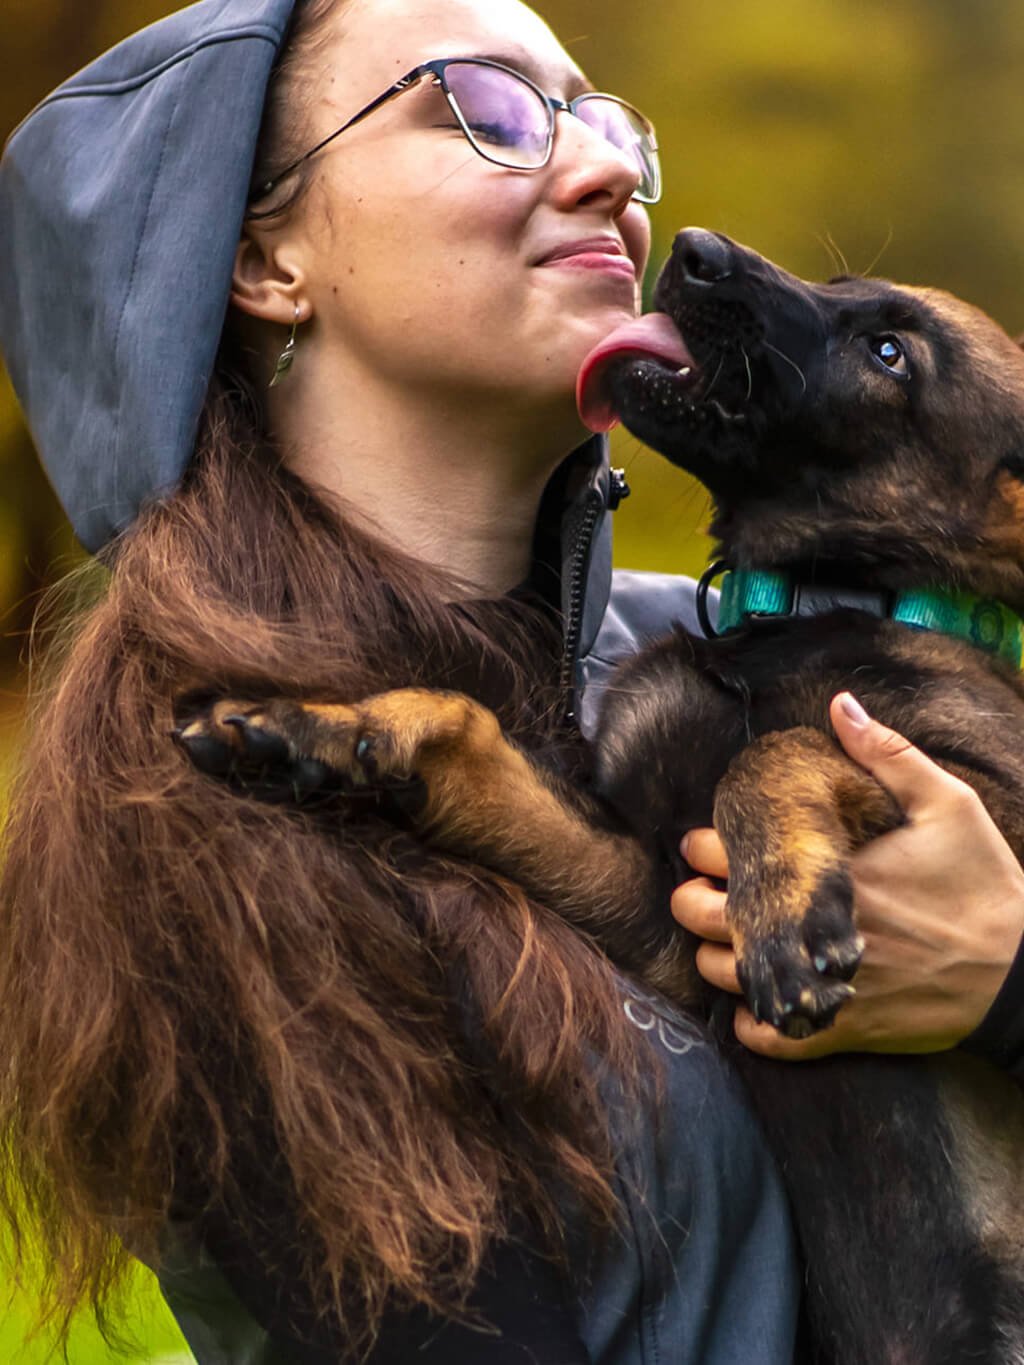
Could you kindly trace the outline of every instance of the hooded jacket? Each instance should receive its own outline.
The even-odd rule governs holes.
[[[0,168],[0,338],[8,367],[46,470],[84,546],[96,551],[130,524],[147,501],[172,491],[187,467],[225,316],[234,256],[243,221],[269,75],[290,23],[294,0],[202,0],[133,35],[70,78],[33,110],[10,138]],[[513,1243],[500,1248],[479,1289],[479,1314],[503,1331],[489,1338],[396,1313],[388,1318],[376,1360],[558,1361],[635,1365],[664,1358],[721,1365],[756,1356],[767,1365],[784,1365],[791,1352],[799,1280],[787,1212],[777,1173],[736,1081],[695,1029],[662,1004],[623,997],[627,1017],[667,1059],[667,1105],[637,1134],[623,1138],[619,1172],[628,1224],[597,1267],[590,1293],[567,1305],[548,1262]],[[612,585],[609,512],[618,495],[602,441],[590,441],[554,476],[539,524],[537,563],[545,565],[546,593],[565,613],[563,681],[581,725],[593,725],[599,691],[616,654],[687,606],[690,588],[675,581]],[[201,1365],[338,1359],[339,1351],[303,1345],[276,1299],[280,1285],[247,1273],[227,1254],[217,1264],[188,1228],[169,1228],[161,1281]]]

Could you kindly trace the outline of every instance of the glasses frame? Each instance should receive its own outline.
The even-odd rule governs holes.
[[[467,141],[483,159],[507,169],[530,172],[541,169],[549,163],[553,150],[556,127],[555,114],[564,111],[580,118],[577,111],[582,104],[597,99],[617,104],[637,118],[649,136],[654,159],[652,168],[654,187],[650,194],[644,195],[638,190],[630,197],[637,202],[647,205],[657,203],[661,194],[661,178],[657,139],[653,125],[636,107],[616,96],[596,91],[586,92],[567,102],[548,95],[521,72],[489,59],[472,56],[432,60],[416,66],[360,110],[346,122],[289,165],[277,175],[254,188],[249,202],[258,202],[271,193],[285,178],[343,134],[395,97],[418,85],[424,77],[431,76],[442,91]],[[544,158],[535,165],[527,166],[508,163],[490,153],[476,141],[448,84],[445,73],[448,66],[466,64],[482,66],[503,72],[529,87],[548,109],[548,136]]]

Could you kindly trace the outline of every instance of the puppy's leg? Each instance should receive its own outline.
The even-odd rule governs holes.
[[[902,822],[901,813],[889,794],[821,732],[803,727],[764,735],[735,758],[715,793],[715,822],[728,852],[730,875],[726,912],[734,937],[739,977],[753,1013],[792,1037],[803,1037],[831,1023],[839,1007],[853,992],[848,983],[858,966],[863,946],[854,928],[848,858],[855,847]]]
[[[536,897],[602,943],[615,959],[677,997],[687,998],[692,990],[691,955],[666,912],[661,923],[651,912],[653,882],[650,863],[636,839],[603,826],[598,810],[542,769],[505,737],[494,714],[463,694],[401,688],[352,705],[273,700],[259,704],[222,699],[178,732],[179,744],[199,759],[215,745],[238,762],[284,769],[317,763],[359,789],[415,780],[422,788],[422,799],[412,816],[418,834],[437,848],[472,859],[520,883]]]

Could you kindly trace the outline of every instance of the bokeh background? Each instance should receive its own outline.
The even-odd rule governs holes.
[[[988,309],[1014,334],[1024,331],[1024,7],[1019,0],[696,0],[541,0],[537,6],[595,82],[640,104],[659,128],[667,175],[665,200],[652,211],[656,261],[667,252],[678,226],[697,223],[725,231],[811,279],[849,270],[943,285]],[[18,740],[27,635],[39,594],[82,557],[36,462],[5,373],[0,376],[0,779]],[[4,0],[0,12],[0,134],[4,135],[61,79],[133,30],[179,7],[168,0]],[[703,564],[709,547],[701,532],[709,506],[701,489],[620,433],[615,440],[615,460],[626,467],[634,493],[618,514],[617,561],[623,565],[692,572]],[[144,1348],[138,1360],[182,1363],[190,1359],[146,1279],[140,1275],[132,1326]],[[23,1344],[27,1300],[0,1293],[0,1361],[36,1365],[47,1358],[45,1343]],[[114,1358],[85,1324],[70,1345],[70,1365],[96,1365]]]

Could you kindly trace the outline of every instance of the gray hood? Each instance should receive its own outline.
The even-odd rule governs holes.
[[[12,134],[0,165],[0,346],[43,464],[83,546],[95,552],[134,519],[144,501],[177,486],[189,459],[227,308],[232,266],[243,219],[267,82],[295,0],[203,0],[131,36],[65,82],[36,108]]]

